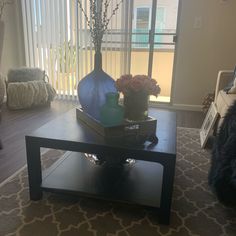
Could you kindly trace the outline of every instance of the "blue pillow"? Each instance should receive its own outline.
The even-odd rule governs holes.
[[[235,66],[232,80],[231,80],[223,90],[227,93],[228,93],[228,91],[232,88],[234,84],[234,80],[236,79],[236,66]]]

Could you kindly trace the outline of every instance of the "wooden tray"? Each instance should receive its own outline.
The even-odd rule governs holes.
[[[76,108],[76,113],[77,119],[83,122],[90,127],[96,131],[96,132],[105,137],[114,137],[114,138],[118,137],[118,138],[130,136],[147,136],[155,136],[156,132],[156,130],[157,120],[151,117],[148,117],[148,119],[144,121],[130,122],[126,121],[125,120],[123,124],[116,126],[111,126],[107,127],[103,125],[97,120],[93,118],[93,117],[86,113],[80,108]]]

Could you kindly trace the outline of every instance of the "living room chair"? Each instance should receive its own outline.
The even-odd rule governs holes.
[[[201,128],[200,131],[200,135],[201,147],[204,148],[210,135],[213,130],[213,135],[215,136],[219,130],[220,127],[229,108],[236,100],[236,68],[235,71],[231,70],[222,70],[218,72],[217,80],[216,82],[215,95],[214,100],[209,109],[207,113]]]
[[[227,93],[225,90],[225,89],[232,81],[234,77],[234,71],[232,70],[222,70],[218,73],[216,85],[214,102],[218,113],[219,113],[219,119],[217,123],[217,127],[220,127],[228,109],[233,103],[236,99],[236,94],[234,93]]]

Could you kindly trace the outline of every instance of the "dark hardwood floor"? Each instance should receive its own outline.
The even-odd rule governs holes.
[[[71,109],[78,104],[75,102],[69,101],[55,100],[51,105],[51,107],[43,107],[35,109],[16,111],[11,111],[7,109],[6,105],[3,105],[2,110],[2,120],[0,126],[0,135],[3,144],[3,148],[0,152],[0,183],[5,179],[10,176],[26,164],[25,139],[25,135],[35,130],[49,121],[55,118],[61,114]],[[204,117],[203,113],[199,112],[183,111],[176,111],[177,115],[177,126],[181,127],[200,128]]]
[[[206,115],[202,112],[192,111],[175,111],[177,115],[177,126],[180,127],[197,128],[201,128],[203,120],[204,120],[205,116]]]
[[[60,100],[56,100],[51,103],[51,107],[42,107],[35,109],[23,110],[15,111],[11,111],[7,109],[6,105],[3,105],[2,110],[2,118],[0,126],[0,136],[2,140],[3,148],[0,152],[0,182],[7,178],[20,168],[26,164],[25,139],[25,135],[35,130],[46,123],[63,113],[74,107],[75,103]]]

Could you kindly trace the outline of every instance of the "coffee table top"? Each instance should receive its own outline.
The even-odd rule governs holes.
[[[66,150],[86,152],[89,151],[85,149],[90,149],[92,154],[95,148],[97,153],[106,150],[110,151],[111,147],[113,151],[120,150],[127,151],[136,149],[139,153],[143,151],[150,153],[164,153],[167,157],[169,153],[171,155],[169,156],[176,155],[176,114],[175,112],[158,109],[151,108],[149,111],[149,115],[157,119],[157,130],[156,135],[159,140],[158,144],[154,145],[150,147],[149,142],[146,142],[143,146],[139,147],[131,147],[119,144],[118,142],[110,142],[104,139],[104,137],[95,132],[95,131],[82,122],[77,120],[76,115],[76,109],[73,109],[68,112],[49,122],[27,136],[39,140],[42,147],[48,147],[62,149],[66,148]],[[74,150],[77,146],[82,150]],[[57,145],[55,146],[55,142]]]

